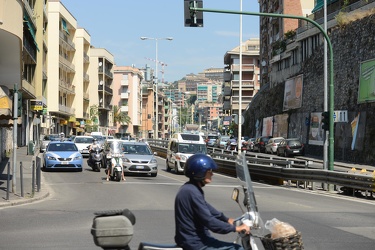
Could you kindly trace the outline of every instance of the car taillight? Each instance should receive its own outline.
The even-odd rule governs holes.
[[[265,143],[263,142],[259,142],[260,145],[263,145]]]
[[[272,146],[277,146],[276,143],[273,143]]]
[[[290,149],[289,145],[286,145],[286,148],[289,149]]]

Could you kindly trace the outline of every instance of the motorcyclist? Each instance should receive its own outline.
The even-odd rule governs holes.
[[[92,163],[93,155],[95,152],[94,153],[95,149],[99,148],[100,150],[100,145],[99,145],[97,140],[95,137],[92,141],[92,143],[89,148],[89,161],[91,165]]]
[[[108,164],[107,163],[107,168],[106,170],[107,176],[106,180],[109,181],[110,176],[111,172],[111,169],[112,169],[116,166],[117,163],[121,165],[122,167],[123,161],[122,163],[122,158],[120,157],[112,157],[111,162],[111,168],[110,168]],[[124,171],[122,171],[121,175],[121,179],[125,181],[126,180],[124,176]]]
[[[60,139],[62,142],[65,138],[65,135],[62,131],[60,134]]]
[[[175,240],[176,244],[186,250],[192,250],[203,249],[207,250],[220,249],[226,250],[243,249],[240,245],[234,243],[221,241],[214,238],[210,235],[209,230],[215,233],[224,234],[232,232],[238,232],[245,231],[250,234],[250,228],[244,224],[237,226],[233,225],[234,219],[226,217],[223,213],[218,211],[205,200],[202,188],[207,184],[211,183],[211,179],[213,175],[213,170],[218,169],[215,161],[210,157],[204,154],[195,154],[188,159],[185,166],[184,173],[189,179],[179,190],[175,199]]]

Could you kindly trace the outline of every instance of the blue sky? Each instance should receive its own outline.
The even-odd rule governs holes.
[[[184,17],[183,0],[64,0],[60,0],[76,19],[79,27],[85,28],[91,36],[91,44],[96,47],[105,48],[114,56],[116,65],[123,66],[129,66],[133,64],[137,67],[141,68],[148,64],[155,69],[155,62],[147,59],[156,59],[156,40],[140,40],[142,36],[156,38],[174,37],[172,41],[158,40],[158,60],[166,64],[164,71],[164,79],[169,82],[178,80],[190,73],[196,74],[210,67],[224,67],[223,58],[226,52],[239,45],[239,30],[240,16],[232,14],[204,13],[204,28],[184,27]],[[243,16],[243,40],[259,37],[259,16]],[[240,11],[240,0],[203,0],[203,8]],[[243,0],[243,11],[259,12],[259,5],[257,0]],[[162,79],[161,66],[158,66],[158,78]]]

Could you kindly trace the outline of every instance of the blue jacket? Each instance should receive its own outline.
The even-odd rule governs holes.
[[[205,201],[203,190],[193,182],[187,182],[181,187],[176,196],[175,201],[175,240],[176,244],[186,250],[196,250],[205,246],[205,242],[211,237],[209,231],[221,234],[226,234],[230,232],[235,232],[235,226],[228,223],[228,218],[223,213],[218,211]]]

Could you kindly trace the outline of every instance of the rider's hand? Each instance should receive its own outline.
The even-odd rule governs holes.
[[[250,227],[245,224],[243,224],[241,225],[236,227],[236,232],[242,232],[248,234],[250,233]]]
[[[233,218],[229,218],[228,221],[229,224],[233,225],[234,221],[234,219]]]

